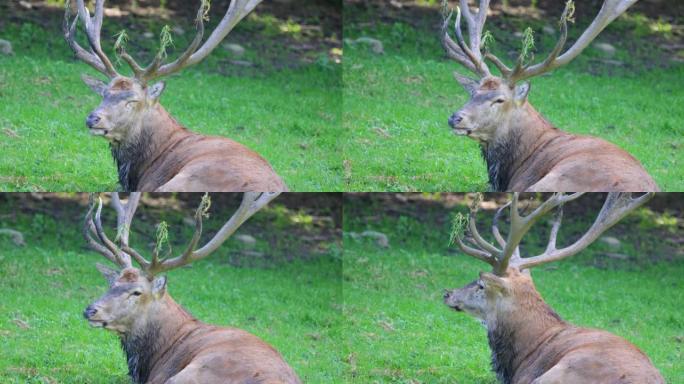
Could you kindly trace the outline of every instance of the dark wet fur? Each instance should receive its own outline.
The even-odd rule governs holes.
[[[506,191],[513,175],[513,166],[519,154],[520,140],[520,135],[512,131],[508,136],[490,144],[484,145],[481,148],[482,155],[487,164],[490,187],[492,191]]]
[[[515,357],[514,338],[514,331],[506,327],[496,326],[488,331],[488,338],[491,351],[491,360],[492,368],[496,374],[499,381],[504,384],[508,384],[512,383],[514,372],[513,362]]]
[[[160,325],[153,323],[149,323],[143,331],[133,335],[128,335],[121,338],[122,348],[126,354],[129,370],[129,374],[135,384],[141,384],[147,382],[152,368],[151,363],[152,358],[158,350],[162,343],[159,337],[160,333]]]
[[[119,180],[122,190],[127,191],[133,191],[137,190],[141,175],[141,171],[139,168],[145,161],[152,152],[151,143],[151,134],[143,130],[137,139],[129,143],[116,145],[110,144],[111,153],[117,165]]]

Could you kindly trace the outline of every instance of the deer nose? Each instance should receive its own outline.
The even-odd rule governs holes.
[[[452,128],[455,128],[463,119],[461,115],[457,113],[455,113],[449,118],[448,123]]]
[[[83,314],[85,318],[85,319],[89,319],[97,313],[97,309],[90,305],[85,310]]]
[[[448,299],[450,296],[450,291],[445,289],[444,292],[443,298],[446,299]]]
[[[86,124],[88,128],[92,128],[100,122],[101,118],[97,115],[93,113],[92,113],[87,117],[86,122]]]

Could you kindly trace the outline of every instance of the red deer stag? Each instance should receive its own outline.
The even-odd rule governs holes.
[[[129,374],[135,383],[165,384],[198,383],[230,383],[297,384],[301,381],[275,349],[257,337],[242,330],[205,324],[196,319],[173,300],[167,290],[167,278],[162,273],[207,257],[234,233],[238,227],[275,197],[277,193],[245,193],[240,207],[211,240],[197,250],[201,235],[203,218],[207,213],[211,201],[206,194],[194,215],[195,231],[185,251],[175,258],[160,258],[159,246],[155,247],[150,262],[129,246],[129,229],[140,198],[139,194],[131,194],[124,205],[115,192],[111,201],[117,215],[117,236],[114,242],[106,236],[101,220],[102,200],[96,208],[93,200],[85,219],[83,233],[90,247],[120,267],[120,271],[98,264],[98,268],[109,282],[109,291],[85,309],[84,316],[92,327],[99,327],[115,332],[119,337],[128,362]],[[139,264],[140,269],[133,267],[131,257]]]
[[[205,59],[232,30],[236,24],[254,9],[262,0],[232,0],[222,20],[203,45],[204,19],[209,8],[209,0],[202,0],[196,19],[197,33],[187,49],[174,62],[163,64],[166,54],[165,41],[149,66],[142,68],[125,50],[124,42],[118,40],[115,46],[117,53],[132,69],[133,77],[121,76],[101,48],[100,37],[104,11],[104,0],[96,0],[93,18],[82,0],[77,0],[78,15],[70,23],[71,5],[67,0],[63,29],[65,38],[77,57],[109,78],[109,84],[85,75],[83,79],[91,89],[103,97],[102,103],[87,117],[86,124],[91,134],[103,137],[109,141],[112,155],[117,165],[119,182],[124,191],[164,191],[169,192],[192,191],[255,191],[262,192],[287,190],[285,185],[266,160],[248,148],[227,138],[206,136],[194,133],[180,125],[158,102],[165,87],[164,82],[149,84],[153,79],[174,74]],[[79,20],[83,22],[90,50],[81,47],[76,40],[76,29]]]
[[[581,192],[569,195],[555,194],[526,216],[522,216],[518,209],[518,194],[514,195],[510,203],[500,208],[494,218],[492,232],[498,246],[487,241],[479,234],[476,225],[477,202],[471,209],[468,225],[469,238],[457,233],[453,238],[463,252],[493,266],[493,273],[480,272],[480,279],[461,288],[445,293],[445,304],[457,311],[463,311],[481,320],[487,328],[493,368],[501,382],[506,384],[589,383],[623,383],[664,384],[664,380],[646,355],[628,341],[605,331],[578,327],[563,320],[546,304],[537,290],[527,269],[577,254],[593,242],[605,231],[629,213],[649,200],[652,194],[635,197],[618,193],[609,194],[594,223],[574,244],[558,249],[555,245],[561,222],[561,205],[579,197]],[[552,225],[548,245],[542,255],[520,258],[519,245],[523,237],[535,223],[554,208],[558,208],[558,213]],[[506,240],[500,233],[497,224],[503,210],[510,205],[510,226]]]
[[[489,0],[480,0],[478,13],[471,12],[467,0],[460,0],[455,22],[455,41],[449,37],[448,26],[451,14],[445,17],[441,40],[448,57],[458,62],[478,76],[479,81],[454,73],[457,80],[472,97],[465,106],[450,117],[448,122],[456,135],[465,135],[479,142],[483,157],[486,161],[491,188],[496,191],[544,191],[551,192],[568,191],[621,191],[628,192],[657,191],[658,187],[639,161],[623,150],[608,142],[595,137],[569,134],[556,128],[537,112],[527,99],[530,86],[525,80],[565,65],[581,53],[603,29],[637,0],[605,0],[596,18],[575,43],[561,55],[567,36],[567,23],[574,11],[574,3],[568,0],[560,20],[560,38],[548,57],[542,62],[534,65],[528,64],[525,49],[521,52],[513,69],[506,66],[502,61],[482,47],[483,29],[489,6]],[[465,42],[461,30],[461,12],[466,22],[469,35],[469,45]],[[488,59],[499,69],[501,77],[492,75],[484,59]]]

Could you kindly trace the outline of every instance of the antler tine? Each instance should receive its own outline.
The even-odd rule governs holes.
[[[477,229],[476,218],[477,212],[479,208],[479,204],[480,199],[476,199],[472,206],[471,206],[468,223],[469,225],[469,231],[473,238],[476,244],[482,249],[492,255],[500,254],[501,250],[496,247],[482,238]]]
[[[560,20],[561,35],[556,45],[550,54],[543,62],[514,71],[506,76],[511,84],[518,81],[540,75],[567,64],[580,54],[612,21],[623,13],[638,0],[605,0],[599,12],[588,28],[584,31],[578,40],[564,53],[559,56],[565,44],[567,37],[567,21],[572,15],[572,11],[574,7],[572,0],[568,0]]]
[[[83,234],[90,248],[100,253],[108,259],[123,268],[131,267],[131,262],[130,257],[121,251],[106,235],[102,227],[101,219],[102,199],[98,197],[98,205],[93,219],[93,212],[95,204],[93,195],[91,195],[89,201],[90,208],[86,215],[84,223]],[[99,242],[94,239],[91,234],[96,235]]]
[[[78,13],[72,22],[70,21],[71,9],[70,1],[66,0],[65,11],[63,26],[63,31],[64,37],[77,58],[84,62],[103,74],[110,77],[114,76],[105,66],[98,56],[92,53],[87,51],[78,44],[75,37],[76,33],[76,30],[79,18]]]
[[[537,256],[522,259],[515,263],[515,267],[522,270],[528,268],[558,260],[574,255],[586,248],[604,232],[610,228],[628,214],[634,210],[642,206],[654,196],[654,193],[647,193],[636,198],[631,197],[631,193],[609,193],[595,221],[586,233],[574,243],[561,249],[556,249],[555,243],[555,239],[561,219],[557,219],[552,229],[552,233],[549,244],[545,252]]]
[[[518,209],[519,199],[519,194],[514,192],[510,207],[510,229],[506,240],[506,244],[494,272],[498,275],[504,274],[509,265],[512,257],[516,263],[521,260],[518,247],[524,236],[529,230],[540,218],[551,210],[560,205],[576,199],[584,193],[575,193],[568,195],[561,193],[555,193],[540,205],[532,212],[526,216],[521,216]]]
[[[133,192],[129,194],[127,203],[122,203],[120,198],[118,192],[113,192],[111,196],[111,203],[117,214],[117,237],[120,243],[121,250],[126,254],[132,256],[143,269],[149,266],[150,263],[136,251],[129,246],[129,239],[130,227],[141,197],[141,192]]]
[[[442,29],[442,44],[446,51],[448,56],[463,65],[468,69],[482,77],[490,76],[490,70],[482,58],[481,47],[480,49],[482,30],[486,19],[486,15],[489,4],[489,0],[480,0],[479,10],[477,14],[473,15],[470,10],[467,0],[461,0],[459,5],[456,9],[456,19],[454,25],[456,39],[455,43],[450,37],[448,31],[448,25],[453,12],[446,12],[447,4],[445,0],[444,5],[445,8],[444,12],[445,18]],[[461,27],[461,13],[466,20],[469,36],[469,47],[466,43],[463,37]]]
[[[195,214],[195,231],[191,240],[185,252],[176,258],[153,261],[149,267],[145,268],[148,274],[153,275],[176,268],[207,257],[232,235],[243,223],[281,193],[277,192],[261,193],[251,192],[245,192],[241,203],[239,207],[231,217],[222,227],[213,238],[206,243],[201,249],[194,250],[199,242],[202,230],[202,219],[206,214],[209,207],[209,199],[207,194],[203,199]]]
[[[506,244],[506,242],[500,232],[498,226],[498,221],[502,214],[505,209],[510,206],[511,202],[509,202],[499,208],[496,213],[493,219],[492,226],[492,232],[496,240],[503,249]]]
[[[172,74],[201,61],[209,55],[232,30],[236,24],[252,11],[262,0],[232,0],[226,13],[220,23],[205,42],[201,45],[205,30],[204,23],[204,18],[209,6],[209,0],[202,0],[196,18],[197,32],[194,39],[185,51],[173,62],[162,65],[163,58],[160,52],[149,66],[136,76],[146,82],[155,78]],[[132,58],[123,58],[131,65]]]
[[[111,78],[118,76],[118,74],[109,58],[104,53],[101,48],[100,39],[101,29],[104,10],[104,0],[97,0],[95,7],[95,14],[91,19],[90,13],[85,5],[83,0],[77,0],[78,15],[69,32],[65,31],[65,36],[69,44],[75,52],[77,57],[89,64],[99,71]],[[82,20],[86,34],[92,53],[88,53],[88,57],[84,57],[83,52],[87,53],[74,40],[76,23],[79,18]],[[70,2],[66,0],[66,7],[65,24],[68,24],[68,16],[70,13]]]

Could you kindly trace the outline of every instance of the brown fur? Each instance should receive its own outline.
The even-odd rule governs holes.
[[[112,281],[110,290],[101,298],[86,309],[85,318],[94,326],[99,326],[116,332],[120,338],[128,361],[130,377],[137,384],[187,384],[194,383],[211,384],[215,383],[240,384],[302,384],[296,374],[274,348],[257,337],[243,330],[206,324],[194,318],[167,294],[165,277],[152,281],[135,268],[126,268]],[[109,280],[113,271],[99,265],[100,269]]]
[[[147,121],[145,129],[155,133],[151,136],[150,151],[140,169],[139,175],[140,179],[137,190],[144,191],[175,192],[192,192],[200,191],[207,192],[230,191],[286,191],[287,187],[273,170],[266,160],[255,152],[232,140],[223,137],[205,136],[194,133],[180,126],[164,109],[161,105],[157,105],[155,112]]]
[[[631,155],[613,144],[595,137],[569,134],[554,127],[539,114],[527,101],[528,84],[512,88],[498,77],[485,77],[479,83],[457,74],[456,79],[471,93],[471,100],[450,118],[449,123],[457,134],[466,135],[480,142],[487,165],[491,187],[496,191],[582,192],[586,191],[605,192],[616,191],[629,192],[658,191],[657,185],[639,162]]]
[[[91,113],[86,122],[92,134],[104,137],[109,141],[118,170],[121,187],[126,191],[191,192],[243,192],[247,191],[264,192],[287,191],[287,187],[265,159],[255,152],[230,139],[196,134],[181,126],[158,102],[165,84],[146,85],[134,79],[123,77],[116,77],[107,84],[89,77],[83,77],[86,84],[103,97],[102,104]]]
[[[478,294],[478,284],[471,284],[459,290],[454,290],[445,297],[446,304],[458,310],[463,310],[481,318],[487,325],[494,368],[501,382],[507,384],[536,384],[559,383],[567,384],[600,383],[665,384],[664,380],[647,356],[627,340],[605,331],[578,327],[564,321],[545,303],[536,289],[530,276],[510,267],[505,277],[499,277],[489,274],[481,274],[481,279],[484,283],[484,292]]]

